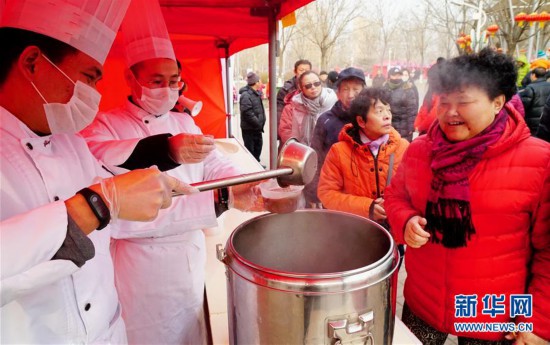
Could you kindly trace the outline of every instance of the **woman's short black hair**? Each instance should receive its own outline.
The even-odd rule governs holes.
[[[76,54],[79,50],[65,43],[50,37],[30,31],[13,28],[4,27],[0,29],[0,46],[2,51],[0,54],[0,85],[3,85],[11,69],[24,49],[29,46],[36,46],[54,63],[60,63],[67,54]]]
[[[359,130],[360,128],[357,121],[357,116],[361,117],[363,121],[367,122],[367,116],[371,107],[375,104],[377,100],[380,100],[383,104],[388,105],[390,100],[391,94],[388,89],[375,87],[369,87],[362,90],[352,102],[348,112],[353,128],[349,134],[358,142],[361,142],[359,135]]]
[[[374,87],[369,87],[362,90],[354,99],[351,104],[348,112],[352,118],[352,123],[357,124],[356,116],[360,116],[365,122],[367,119],[367,115],[371,107],[379,100],[385,105],[389,104],[391,94],[389,90],[384,88]]]
[[[517,91],[516,85],[517,73],[515,64],[513,59],[505,54],[499,53],[490,48],[485,48],[478,53],[463,55],[442,62],[430,77],[430,85],[433,89],[434,93],[449,93],[457,91],[466,86],[474,86],[478,87],[486,92],[490,99],[493,99],[500,95],[504,95],[508,102]]]

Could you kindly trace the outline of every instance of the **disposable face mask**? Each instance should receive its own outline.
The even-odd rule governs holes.
[[[45,56],[43,57],[48,61],[68,79],[74,83],[73,94],[68,103],[48,103],[41,93],[31,80],[31,84],[46,104],[43,105],[50,130],[52,134],[61,133],[76,133],[83,129],[91,123],[95,117],[99,109],[99,105],[101,97],[98,91],[80,81],[74,82],[60,69]]]
[[[179,96],[178,90],[172,90],[170,87],[156,88],[153,89],[142,86],[134,77],[136,83],[141,86],[141,99],[135,99],[136,103],[143,109],[152,115],[162,115],[166,113],[173,108],[178,100]]]

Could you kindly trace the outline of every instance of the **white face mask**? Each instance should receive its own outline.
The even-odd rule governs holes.
[[[99,109],[99,105],[101,97],[98,91],[82,82],[78,81],[75,83],[60,69],[45,56],[42,56],[75,85],[73,90],[73,94],[68,103],[48,103],[41,93],[31,80],[31,84],[46,104],[43,105],[50,130],[52,134],[61,133],[66,133],[71,134],[79,132],[91,123],[95,117]]]
[[[178,100],[179,96],[178,90],[173,90],[169,87],[157,88],[148,88],[140,84],[132,73],[133,78],[135,83],[141,87],[141,96],[138,100],[137,96],[134,99],[137,104],[151,115],[161,115],[165,114],[173,108]]]
[[[153,89],[141,86],[142,90],[142,94],[140,99],[136,99],[136,101],[140,107],[149,113],[153,115],[162,115],[166,113],[174,107],[179,97],[178,90],[173,90],[168,87],[158,88]]]

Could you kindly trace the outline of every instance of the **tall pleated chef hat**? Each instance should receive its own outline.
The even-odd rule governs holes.
[[[128,67],[143,61],[156,58],[167,58],[176,60],[174,51],[165,22],[158,0],[132,0],[122,24],[121,29],[125,53],[126,63]]]
[[[131,0],[0,0],[5,3],[0,6],[1,15],[0,27],[11,27],[31,31],[54,38],[71,46],[88,55],[103,65]]]

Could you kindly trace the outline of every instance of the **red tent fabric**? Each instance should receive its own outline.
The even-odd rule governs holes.
[[[229,55],[268,42],[268,18],[267,13],[275,8],[281,8],[276,17],[279,19],[314,0],[160,0],[163,12],[176,55],[183,67],[182,75],[189,87],[185,94],[187,98],[203,101],[203,111],[194,119],[204,132],[219,137],[226,137],[226,113],[220,59],[225,57],[225,50],[218,47],[220,42],[229,43]],[[98,87],[103,96],[100,109],[105,110],[122,104],[129,93],[123,77],[124,63],[121,40],[117,37],[104,67],[104,80]]]

